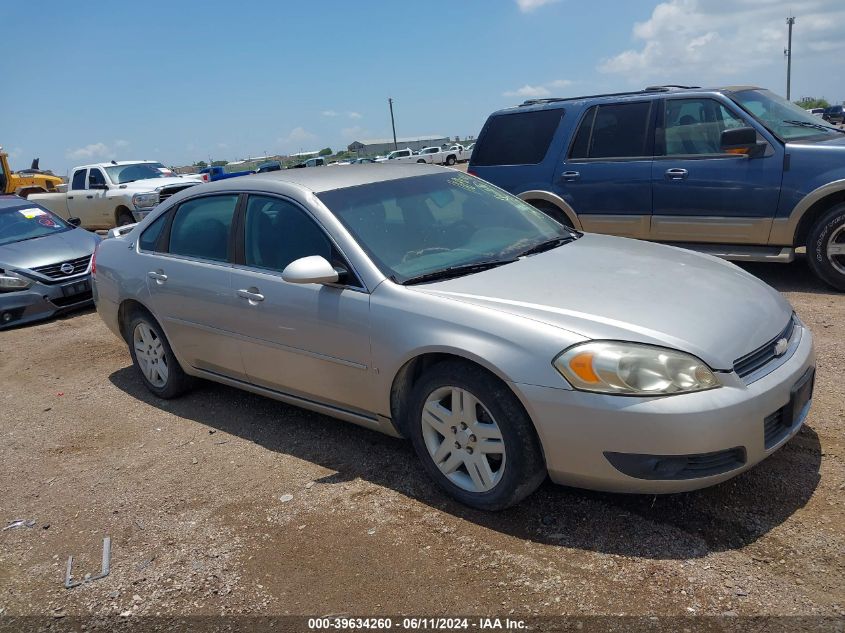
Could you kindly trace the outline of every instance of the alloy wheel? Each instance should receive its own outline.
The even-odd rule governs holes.
[[[826,255],[832,266],[841,274],[845,275],[845,224],[842,224],[832,233],[828,239],[826,247]]]
[[[481,493],[490,491],[501,481],[506,465],[506,451],[502,433],[496,421],[481,401],[467,390],[451,386],[444,386],[433,391],[427,398],[421,416],[422,436],[430,457],[441,472],[455,485],[468,492]]]

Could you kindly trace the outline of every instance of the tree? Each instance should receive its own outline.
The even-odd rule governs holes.
[[[328,156],[332,154],[333,153],[331,147],[327,147],[319,151],[318,155],[321,156]]]
[[[212,161],[212,166],[224,166],[228,164],[228,162],[224,160],[214,160],[216,161]]]
[[[818,108],[826,108],[830,106],[830,103],[824,98],[804,97],[794,103],[799,106],[805,109]]]
[[[202,160],[195,163],[194,162],[194,166],[199,168],[202,169],[208,166],[206,162]]]

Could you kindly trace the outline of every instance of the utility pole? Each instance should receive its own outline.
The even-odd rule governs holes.
[[[786,93],[786,99],[790,101],[791,85],[791,67],[792,45],[792,34],[793,26],[795,23],[795,17],[790,15],[786,20],[788,27],[788,46],[784,51],[784,53],[787,58],[787,70]]]
[[[398,150],[397,138],[396,137],[395,125],[393,109],[393,102],[392,98],[388,98],[391,118],[391,121],[393,134],[394,150]]]

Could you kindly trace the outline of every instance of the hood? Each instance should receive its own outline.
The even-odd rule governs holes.
[[[169,186],[186,186],[200,184],[203,180],[196,178],[168,177],[156,178],[144,179],[135,181],[121,185],[117,185],[117,190],[126,190],[150,192]]]
[[[416,290],[505,312],[562,328],[591,339],[613,339],[654,344],[681,350],[695,355],[715,369],[730,370],[735,360],[769,341],[784,329],[792,314],[792,307],[778,292],[733,264],[713,257],[682,249],[636,240],[593,234],[586,234],[576,241],[514,263],[464,277],[411,287]]]
[[[100,238],[95,234],[80,228],[75,228],[70,230],[41,237],[0,246],[0,268],[17,269],[24,269],[58,263],[92,254]]]

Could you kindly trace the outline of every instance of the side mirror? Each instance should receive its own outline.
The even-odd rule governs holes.
[[[757,131],[750,127],[739,127],[741,128],[726,129],[721,134],[720,141],[720,145],[722,152],[731,154],[746,155],[750,158],[760,157],[765,153],[766,143],[757,143]]]
[[[315,255],[301,258],[290,263],[282,272],[282,279],[288,283],[303,284],[316,284],[335,283],[339,281],[340,274],[324,257]]]
[[[73,226],[78,227],[81,225],[81,219],[78,217],[70,217],[65,221],[69,224]]]

